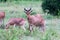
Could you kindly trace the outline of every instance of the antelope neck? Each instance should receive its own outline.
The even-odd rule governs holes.
[[[29,18],[30,16],[30,14],[26,16]]]

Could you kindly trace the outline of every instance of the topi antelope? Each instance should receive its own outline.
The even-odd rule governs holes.
[[[45,25],[44,20],[40,14],[32,15],[30,15],[32,11],[31,8],[27,10],[28,9],[24,8],[24,12],[26,13],[28,22],[29,23],[29,27],[30,33],[33,29],[33,25],[42,29],[43,33],[45,29]]]
[[[5,12],[0,12],[0,25],[1,27],[3,23],[4,24]]]
[[[25,27],[24,27],[26,22],[25,19],[21,18],[10,18],[7,24],[6,25],[6,29],[10,28],[8,27],[12,25],[15,27],[16,26],[21,26],[22,29],[26,31]]]

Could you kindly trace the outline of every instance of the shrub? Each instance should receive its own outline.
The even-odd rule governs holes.
[[[0,2],[6,2],[8,0],[0,0]]]
[[[55,15],[56,16],[57,15],[58,17],[58,13],[60,10],[60,1],[58,0],[43,0],[42,7],[43,11],[46,12],[45,10],[49,10],[48,14],[49,12],[51,15]]]

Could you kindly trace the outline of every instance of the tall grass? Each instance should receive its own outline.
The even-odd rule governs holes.
[[[40,0],[0,0],[0,2],[8,2],[19,1],[42,1]]]

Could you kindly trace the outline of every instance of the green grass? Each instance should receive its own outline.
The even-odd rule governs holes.
[[[4,24],[6,24],[10,18],[22,18],[26,19],[27,22],[27,19],[25,18],[27,18],[25,13],[24,12],[24,8],[27,7],[25,8],[30,7],[32,7],[33,12],[30,14],[33,15],[39,13],[42,15],[46,22],[46,31],[43,35],[38,29],[39,28],[35,28],[34,32],[31,34],[30,34],[29,30],[26,31],[26,32],[20,28],[18,28],[18,26],[15,28],[14,29],[11,25],[12,28],[8,28],[10,29],[7,31],[3,29],[0,29],[0,40],[60,40],[60,30],[59,32],[60,28],[60,19],[57,19],[56,17],[49,15],[45,15],[42,10],[41,5],[42,2],[38,1],[40,2],[33,1],[35,2],[29,1],[25,2],[27,1],[15,2],[16,1],[9,3],[11,2],[1,3],[0,4],[0,10],[1,10],[5,11],[6,15],[5,19],[4,20]],[[28,28],[28,21],[27,24],[25,26]]]

